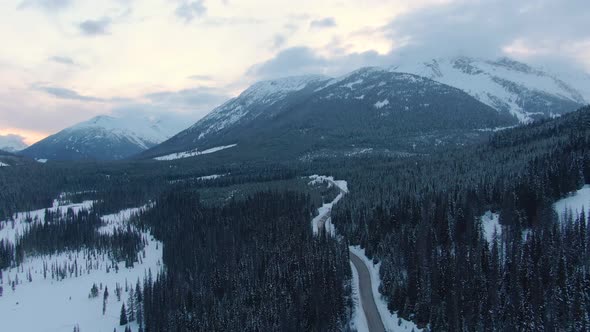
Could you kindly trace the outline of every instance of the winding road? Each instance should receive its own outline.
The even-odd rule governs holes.
[[[351,251],[349,251],[351,261],[358,272],[359,278],[359,294],[362,306],[367,322],[369,332],[384,332],[385,328],[375,302],[372,290],[372,284],[369,271],[363,260]]]
[[[385,328],[374,298],[372,290],[372,283],[370,274],[368,268],[362,259],[349,250],[350,260],[358,272],[359,278],[359,283],[358,287],[359,291],[360,303],[366,318],[369,332],[385,332]],[[324,210],[323,215],[316,221],[318,231],[325,231],[325,227],[327,220],[331,218],[332,206],[341,199],[337,197],[331,204],[332,204],[328,209]],[[342,188],[334,180],[328,180],[334,185],[340,189],[341,197],[348,193],[347,188]]]

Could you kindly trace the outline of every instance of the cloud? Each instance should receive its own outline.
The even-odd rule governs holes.
[[[418,54],[437,56],[465,55],[491,58],[504,55],[524,56],[534,61],[549,57],[573,57],[575,52],[570,46],[585,40],[590,40],[590,30],[580,28],[587,25],[590,20],[590,8],[586,0],[570,0],[558,1],[525,0],[515,2],[511,0],[495,0],[491,1],[456,1],[442,5],[433,5],[395,18],[382,31],[394,41],[408,43],[400,50],[400,54],[407,57]],[[519,54],[507,52],[507,47],[517,42],[528,52]],[[586,49],[586,57],[590,56],[590,49]]]
[[[195,1],[187,0],[182,0],[180,4],[177,7],[175,11],[175,15],[186,23],[189,23],[195,19],[203,16],[207,13],[207,8],[204,4],[204,0],[193,0]]]
[[[83,34],[88,36],[92,36],[105,35],[110,33],[109,29],[112,23],[112,19],[105,17],[97,20],[87,20],[82,22],[78,24],[78,27]]]
[[[66,8],[70,6],[72,2],[71,0],[23,0],[18,6],[17,8],[20,9],[32,8],[36,8],[49,11],[55,11],[60,10]]]
[[[199,81],[209,81],[213,80],[213,77],[209,75],[200,75],[196,74],[198,75],[192,75],[187,78],[189,79]]]
[[[278,34],[274,36],[272,42],[271,49],[278,49],[280,48],[286,43],[287,39],[284,35]]]
[[[312,28],[329,28],[336,27],[337,25],[335,19],[332,17],[328,17],[317,20],[315,20],[311,21],[310,26]]]
[[[493,59],[502,56],[507,56],[535,65],[548,66],[553,71],[569,73],[572,66],[583,67],[590,73],[590,29],[579,29],[590,21],[590,9],[585,0],[566,0],[558,3],[549,1],[525,0],[514,3],[509,0],[496,0],[476,1],[456,0],[435,4],[399,15],[389,23],[380,27],[367,27],[346,35],[336,36],[332,41],[320,48],[298,47],[284,49],[268,60],[251,66],[246,74],[253,79],[264,79],[312,73],[336,76],[364,66],[383,66],[388,67],[400,62],[418,62],[433,58],[462,55]],[[380,53],[376,51],[354,52],[350,40],[383,40],[391,44],[390,51]]]
[[[41,91],[60,99],[72,100],[94,102],[104,102],[109,100],[105,99],[89,96],[82,95],[77,92],[73,90],[61,87],[40,85],[36,85],[32,87],[39,91]]]
[[[75,61],[72,58],[64,56],[53,56],[49,58],[50,61],[61,64],[66,65],[72,66],[76,66],[77,65]]]
[[[0,133],[0,150],[9,151],[7,152],[12,152],[26,148],[28,146],[25,142],[25,137],[21,136],[22,135],[13,134],[1,135]]]
[[[283,50],[274,57],[264,62],[252,66],[248,69],[246,74],[254,79],[269,79],[306,74],[322,74],[332,76],[336,76],[344,74],[360,67],[369,66],[387,66],[391,59],[389,55],[381,55],[374,51],[370,51],[359,53],[353,53],[329,57],[321,55],[312,48],[304,47],[294,47]]]
[[[180,111],[204,111],[202,110],[210,111],[210,110],[226,101],[229,97],[227,93],[221,89],[208,87],[198,87],[174,91],[162,91],[150,93],[144,96],[144,98],[148,99],[153,106]]]

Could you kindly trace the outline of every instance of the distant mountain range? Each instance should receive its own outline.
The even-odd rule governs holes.
[[[499,111],[508,113],[514,116],[521,122],[526,123],[535,119],[558,116],[576,109],[590,102],[590,96],[584,96],[590,89],[590,77],[579,79],[575,77],[562,77],[508,58],[502,58],[495,60],[489,60],[466,57],[444,58],[432,59],[422,62],[408,62],[393,66],[392,70],[411,73],[429,78],[458,88],[466,92],[483,103]],[[573,81],[581,86],[575,87],[568,81]]]
[[[169,138],[183,128],[175,121],[168,119],[138,116],[128,117],[98,116],[90,120],[65,129],[38,142],[20,152],[23,155],[36,159],[59,160],[118,160],[128,158],[162,142]]]
[[[511,126],[519,122],[507,113],[497,111],[460,90],[424,77],[377,68],[363,68],[337,79],[318,76],[291,77],[257,83],[245,91],[240,96],[225,103],[193,126],[159,145],[143,153],[142,156],[153,158],[174,154],[185,156],[182,152],[207,150],[217,147],[233,146],[220,152],[246,158],[309,158],[377,152],[392,154],[422,153],[438,146],[467,144],[483,134],[483,129]]]
[[[490,131],[542,118],[555,117],[576,110],[589,102],[590,77],[573,80],[509,59],[488,60],[464,57],[452,57],[400,63],[388,68],[363,68],[338,78],[313,75],[270,80],[254,84],[237,97],[228,101],[186,130],[177,124],[147,117],[123,118],[101,116],[66,129],[41,141],[22,151],[23,155],[38,159],[61,160],[117,160],[136,156],[164,160],[193,157],[211,154],[231,156],[269,158],[309,158],[368,153],[403,154],[424,153],[443,146],[468,144],[484,138]]]

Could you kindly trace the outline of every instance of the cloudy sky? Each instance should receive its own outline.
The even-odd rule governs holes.
[[[187,119],[187,126],[230,97],[236,95],[254,81],[277,77],[310,73],[338,75],[366,65],[390,66],[398,62],[430,57],[465,55],[491,58],[507,56],[552,69],[590,72],[590,5],[584,0],[320,0],[100,0],[1,0],[0,40],[4,43],[0,49],[0,135],[14,134],[22,136],[29,144],[71,125],[100,114],[175,114]]]

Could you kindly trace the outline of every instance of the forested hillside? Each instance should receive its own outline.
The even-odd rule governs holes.
[[[502,132],[494,136],[489,143],[476,148],[402,161],[363,161],[342,171],[339,175],[350,180],[351,194],[337,207],[333,218],[337,228],[344,233],[352,244],[360,243],[375,260],[381,261],[382,293],[388,296],[391,309],[435,331],[541,331],[584,331],[589,329],[590,279],[587,273],[590,256],[585,216],[571,217],[560,225],[552,205],[556,200],[590,182],[590,107],[561,118]],[[493,235],[489,244],[484,235],[481,217],[488,210],[498,212],[504,232]]]
[[[223,163],[223,159],[61,164],[33,164],[0,168],[0,218],[9,229],[14,212],[50,207],[55,197],[64,202],[92,202],[92,209],[63,214],[44,213],[45,224],[32,222],[15,242],[0,241],[1,267],[17,266],[27,257],[74,251],[107,253],[111,260],[133,264],[140,258],[148,231],[163,244],[163,270],[147,274],[121,317],[148,331],[222,330],[227,331],[337,331],[349,329],[352,306],[348,245],[361,245],[375,262],[380,262],[381,293],[387,297],[390,311],[433,331],[585,331],[589,329],[590,279],[587,273],[590,255],[586,215],[569,214],[560,220],[552,204],[590,181],[590,107],[558,118],[495,133],[487,142],[421,155],[399,157],[360,154],[339,158],[314,157],[294,163]],[[331,217],[339,235],[334,238],[314,237],[310,223],[318,206],[334,197],[336,189],[310,187],[306,175],[329,174],[349,182],[349,192],[335,207]],[[96,231],[105,224],[99,217],[139,205],[141,214],[127,222],[131,226],[106,235]],[[497,215],[499,228],[492,232],[485,221]]]
[[[166,194],[158,200],[157,206],[140,217],[146,225],[154,228],[156,236],[163,241],[166,270],[152,284],[148,282],[144,291],[146,322],[146,331],[240,331],[343,331],[350,319],[350,303],[348,249],[344,241],[313,237],[310,226],[311,212],[309,198],[292,192],[281,193],[265,192],[257,194],[244,201],[235,201],[222,208],[208,208],[200,204],[197,194],[182,191]]]

